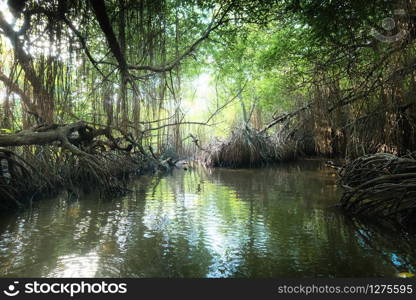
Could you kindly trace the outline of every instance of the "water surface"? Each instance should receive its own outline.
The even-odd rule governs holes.
[[[339,200],[335,174],[319,161],[307,161],[298,163],[259,169],[235,170],[198,168],[187,170],[175,170],[172,175],[163,177],[141,177],[130,185],[134,192],[124,197],[108,200],[100,199],[98,194],[91,194],[71,201],[64,195],[35,203],[32,208],[0,219],[0,276],[9,277],[265,277],[392,277],[399,272],[414,272],[416,242],[411,237],[355,224],[345,219],[333,209],[328,209]]]

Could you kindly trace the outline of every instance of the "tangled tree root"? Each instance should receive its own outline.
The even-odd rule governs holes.
[[[39,196],[52,193],[64,188],[72,190],[76,187],[101,190],[108,196],[121,194],[127,192],[126,185],[127,179],[132,175],[139,175],[146,170],[159,171],[166,171],[174,165],[173,161],[168,159],[163,161],[152,153],[152,155],[145,151],[139,142],[135,141],[130,135],[120,131],[117,138],[113,137],[111,128],[96,128],[83,122],[73,124],[40,126],[13,134],[0,134],[0,146],[14,147],[13,151],[8,148],[0,148],[0,211],[12,209],[30,203]]]
[[[6,149],[0,149],[0,211],[10,210],[30,203],[41,196],[53,194],[61,189],[67,189],[71,191],[78,187],[86,190],[101,189],[105,195],[110,196],[118,195],[126,192],[126,182],[132,176],[139,175],[143,170],[154,169],[154,165],[145,160],[139,153],[128,154],[111,151],[91,157],[79,157],[69,152],[64,153],[50,147],[43,146],[41,150],[31,151],[26,150],[20,155]]]
[[[27,201],[31,201],[34,196],[39,192],[51,189],[52,183],[33,166],[22,157],[7,149],[0,149],[0,210],[6,210],[23,205]],[[32,197],[25,199],[24,195],[32,195]]]
[[[209,167],[229,167],[233,168],[258,166],[273,160],[275,155],[273,146],[270,139],[264,134],[260,134],[254,130],[247,126],[239,128],[233,130],[229,138],[221,141],[217,140],[211,142],[206,149],[201,153],[200,160],[203,164]]]
[[[341,184],[344,190],[340,205],[342,209],[350,214],[357,216],[371,216],[391,220],[407,226],[416,224],[416,159],[415,154],[400,157],[390,154],[381,153],[373,155],[369,155],[359,158],[345,166],[340,172],[341,180]]]
[[[197,160],[207,167],[226,167],[230,168],[253,167],[264,165],[269,163],[295,160],[302,151],[301,142],[296,140],[294,131],[287,132],[282,130],[271,136],[264,131],[259,131],[247,126],[236,127],[227,139],[221,140],[216,139],[209,143],[207,147],[203,148],[198,145],[198,141],[192,136],[195,143],[201,150]]]

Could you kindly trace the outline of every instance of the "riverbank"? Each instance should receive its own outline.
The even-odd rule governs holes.
[[[128,192],[127,183],[133,179],[144,174],[166,173],[175,167],[175,163],[171,158],[163,159],[152,158],[139,152],[129,152],[113,150],[89,155],[88,159],[65,152],[50,146],[35,147],[24,147],[13,151],[6,149],[0,149],[1,174],[0,179],[0,193],[1,197],[0,208],[1,212],[11,211],[32,204],[32,202],[47,196],[53,196],[66,189],[72,197],[78,198],[78,191],[88,192],[99,189],[101,195],[107,197],[119,196]]]

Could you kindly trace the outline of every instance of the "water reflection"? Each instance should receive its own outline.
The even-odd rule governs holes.
[[[206,169],[176,170],[172,176],[160,178],[152,177],[142,177],[131,185],[134,193],[111,201],[98,199],[97,195],[82,196],[80,200],[75,202],[67,201],[65,196],[37,203],[32,209],[16,215],[3,218],[0,222],[0,272],[1,276],[96,277],[347,277],[392,276],[399,271],[412,271],[415,264],[415,252],[409,252],[409,243],[415,240],[394,240],[394,245],[386,245],[387,239],[379,238],[383,233],[375,234],[372,228],[358,227],[327,208],[335,203],[339,197],[332,171],[324,168],[320,162],[312,161],[298,164],[284,165],[271,168],[243,170]],[[371,235],[367,240],[362,236]]]
[[[358,219],[354,219],[352,220],[345,220],[349,225],[355,228],[356,235],[360,245],[376,256],[383,257],[385,263],[390,265],[396,272],[396,274],[403,273],[416,273],[415,256],[416,258],[416,239],[414,238],[414,234],[401,230],[399,226],[385,222],[367,220],[364,222]]]
[[[48,277],[61,278],[76,277],[85,278],[94,277],[98,268],[99,259],[99,255],[95,252],[91,252],[83,256],[77,255],[67,255],[57,258],[56,268],[52,270],[52,272],[47,275]]]

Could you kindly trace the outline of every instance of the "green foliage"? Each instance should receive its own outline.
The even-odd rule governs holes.
[[[380,30],[382,19],[394,15],[394,9],[403,8],[411,10],[413,4],[408,1],[399,2],[379,0],[369,2],[332,0],[313,1],[309,0],[240,1],[228,0],[203,1],[199,0],[124,1],[106,0],[107,13],[117,39],[125,41],[124,57],[128,64],[139,68],[131,68],[131,79],[124,85],[117,59],[109,49],[105,35],[87,2],[55,0],[49,3],[42,1],[27,1],[23,11],[38,11],[21,39],[27,49],[31,49],[31,59],[42,86],[53,95],[54,121],[65,123],[81,119],[96,123],[123,126],[150,143],[162,144],[174,140],[177,148],[189,133],[198,132],[201,136],[227,135],[232,127],[242,122],[251,122],[256,129],[264,126],[276,115],[293,111],[307,103],[319,102],[319,121],[333,106],[349,104],[342,101],[347,99],[367,100],[362,106],[341,113],[336,117],[328,117],[326,126],[342,119],[344,123],[334,126],[344,128],[346,119],[356,117],[362,112],[370,113],[384,104],[377,95],[398,90],[403,94],[411,93],[414,84],[411,77],[400,78],[396,87],[388,86],[395,71],[412,69],[405,64],[412,61],[415,53],[412,36],[397,44],[380,43],[372,35],[372,29]],[[21,64],[14,62],[14,50],[2,34],[0,50],[3,71],[28,94],[34,95]],[[15,129],[33,125],[34,120],[18,100],[13,100],[5,106],[14,117]],[[213,19],[218,21],[220,12],[225,12],[223,22],[203,43],[191,47],[206,31]],[[155,72],[140,68],[144,66],[163,67],[181,57],[189,48],[193,51],[167,72]],[[401,26],[413,31],[414,23],[411,18],[399,17]],[[216,126],[202,127],[194,124],[178,125],[182,122],[203,122],[207,119]],[[23,15],[16,14],[17,24],[23,23]],[[70,29],[67,22],[72,22],[78,33]],[[4,121],[0,126],[7,127],[11,124]],[[44,104],[31,99],[43,109]],[[87,54],[86,49],[95,60],[95,64]],[[358,115],[346,116],[352,111]],[[138,134],[143,129],[146,136]],[[389,96],[395,99],[394,91]]]

